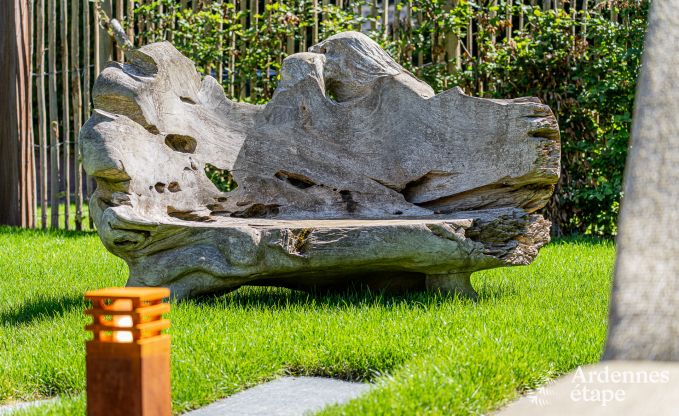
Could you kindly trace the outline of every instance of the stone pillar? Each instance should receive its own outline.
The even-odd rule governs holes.
[[[679,361],[679,12],[679,0],[652,1],[643,59],[643,66],[637,88],[633,128],[624,181],[624,194],[619,222],[616,268],[611,301],[608,337],[604,359]]]

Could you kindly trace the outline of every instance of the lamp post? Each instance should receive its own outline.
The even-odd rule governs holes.
[[[93,332],[93,339],[86,342],[87,402],[87,416],[171,416],[170,377],[170,336],[161,332],[170,327],[170,321],[162,317],[170,311],[170,305],[161,301],[171,295],[168,288],[108,288],[85,293],[85,298],[91,301],[92,308],[84,311],[94,319],[85,329]]]

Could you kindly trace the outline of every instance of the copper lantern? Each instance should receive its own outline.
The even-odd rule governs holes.
[[[170,336],[161,332],[170,327],[170,321],[162,317],[170,311],[170,305],[162,301],[171,294],[168,288],[109,288],[85,292],[85,298],[91,301],[92,307],[84,312],[93,317],[93,322],[85,328],[93,332],[93,339],[86,342],[87,403],[87,415],[92,416],[171,416],[170,377]]]

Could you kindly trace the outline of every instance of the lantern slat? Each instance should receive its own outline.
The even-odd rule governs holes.
[[[95,323],[86,325],[85,329],[89,331],[98,332],[118,331],[131,332],[136,335],[141,336],[143,332],[152,332],[164,330],[170,327],[170,321],[166,319],[136,324],[131,327],[117,326],[113,324],[109,325],[104,323]]]
[[[85,298],[92,300],[101,299],[109,299],[113,300],[120,299],[137,299],[141,302],[155,300],[159,300],[170,296],[170,290],[167,288],[142,288],[123,287],[119,288],[109,288],[85,292]]]
[[[127,315],[140,318],[151,316],[156,316],[171,312],[170,311],[170,305],[165,303],[140,307],[131,311],[127,310],[94,309],[85,310],[85,314],[93,316],[100,316]]]

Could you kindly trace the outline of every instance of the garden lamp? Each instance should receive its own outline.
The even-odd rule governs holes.
[[[168,288],[131,288],[109,288],[86,292],[85,297],[93,306],[84,312],[92,316],[93,322],[84,328],[93,333],[93,339],[86,342],[87,406],[87,416],[171,416],[170,375],[170,336],[161,332],[170,327],[170,321],[162,316],[170,311],[170,305],[162,301],[171,294]]]

